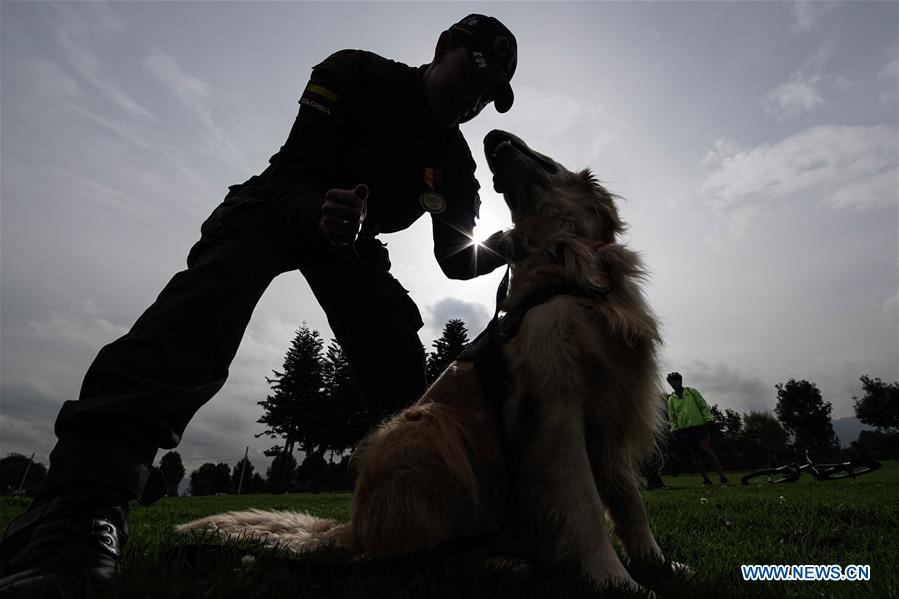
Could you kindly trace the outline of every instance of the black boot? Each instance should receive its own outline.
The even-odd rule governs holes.
[[[127,511],[127,497],[115,491],[96,487],[83,487],[57,491],[36,499],[28,510],[10,523],[0,546],[0,597],[41,596],[63,593],[81,595],[94,593],[108,587],[121,574],[121,553],[128,536]]]

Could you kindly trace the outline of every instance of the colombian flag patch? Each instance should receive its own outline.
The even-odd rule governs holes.
[[[302,105],[308,106],[329,116],[336,103],[338,96],[336,93],[316,83],[310,82],[306,87],[299,102]]]

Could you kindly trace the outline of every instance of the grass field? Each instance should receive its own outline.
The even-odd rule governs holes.
[[[692,578],[648,574],[648,581],[659,597],[899,597],[899,463],[889,462],[879,471],[854,480],[817,482],[806,475],[795,484],[703,488],[698,476],[665,477],[667,488],[643,493],[657,541],[670,558],[692,565],[696,572]],[[320,516],[347,519],[349,493],[165,498],[148,509],[132,504],[130,541],[126,548],[126,575],[120,586],[104,596],[136,598],[145,597],[317,597],[451,598],[474,597],[636,597],[641,595],[608,588],[596,594],[571,571],[542,567],[499,570],[485,568],[475,556],[423,557],[399,562],[356,565],[340,564],[334,556],[318,555],[298,562],[274,551],[263,551],[249,542],[226,546],[202,545],[172,532],[174,524],[217,512],[249,507],[304,510]],[[869,582],[743,582],[740,564],[870,564],[871,578]],[[28,500],[0,497],[0,526],[5,524],[28,505]],[[252,552],[257,556],[251,565],[240,559]]]

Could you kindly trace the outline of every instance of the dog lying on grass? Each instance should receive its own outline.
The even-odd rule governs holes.
[[[432,549],[457,538],[486,536],[496,552],[523,553],[548,562],[574,563],[595,584],[613,583],[639,589],[614,550],[604,516],[608,516],[628,558],[665,559],[651,532],[639,488],[639,464],[653,445],[661,421],[660,382],[655,353],[660,340],[657,325],[639,287],[644,274],[639,255],[615,241],[624,228],[613,199],[588,170],[573,173],[509,133],[494,130],[485,137],[485,150],[495,183],[510,208],[514,226],[502,241],[512,277],[502,307],[509,314],[550,289],[562,289],[526,312],[501,351],[506,377],[505,398],[488,397],[485,382],[471,362],[455,361],[415,404],[383,423],[358,446],[351,460],[358,476],[352,501],[350,522],[342,525],[301,513],[251,510],[211,516],[177,527],[182,532],[210,529],[223,536],[263,536],[266,542],[303,552],[325,547],[345,548],[360,558],[400,556]]]

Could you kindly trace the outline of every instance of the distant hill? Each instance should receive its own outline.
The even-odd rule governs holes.
[[[853,441],[857,440],[859,433],[863,430],[874,430],[873,428],[860,422],[855,416],[851,417],[845,417],[832,420],[833,429],[839,438],[840,442],[843,447],[848,447]]]

